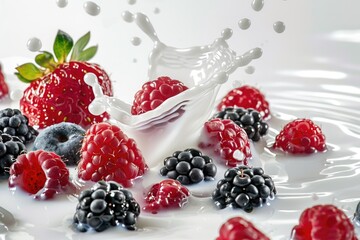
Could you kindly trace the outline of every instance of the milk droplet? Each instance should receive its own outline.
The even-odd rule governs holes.
[[[58,7],[63,8],[67,6],[68,2],[68,0],[56,0],[56,3]]]
[[[232,29],[228,28],[224,29],[221,33],[221,36],[226,40],[227,40],[231,37],[233,33]]]
[[[159,14],[160,13],[160,9],[159,8],[155,8],[154,10],[154,14]]]
[[[285,24],[283,22],[279,21],[278,21],[274,23],[273,26],[274,31],[278,33],[283,33],[285,29]]]
[[[255,72],[255,68],[253,66],[249,66],[245,68],[245,72],[248,74],[253,74]]]
[[[138,37],[134,37],[131,39],[131,43],[135,46],[139,46],[141,43],[141,39]]]
[[[136,0],[128,0],[128,4],[133,5],[136,3]]]
[[[129,22],[129,23],[134,21],[134,16],[131,12],[127,11],[123,11],[125,12],[122,12],[122,17],[125,22]]]
[[[100,12],[100,6],[99,6],[95,3],[90,1],[86,1],[88,2],[85,2],[83,6],[85,11],[87,11],[85,12],[92,16],[97,16]]]
[[[258,11],[262,10],[262,9],[264,5],[264,0],[253,0],[251,5],[253,9],[253,10]]]
[[[86,73],[84,76],[84,82],[89,85],[93,85],[97,80],[97,76],[93,73]]]
[[[251,22],[248,18],[244,18],[240,20],[239,19],[238,25],[240,29],[245,30],[249,28],[251,24]]]
[[[11,91],[10,92],[10,99],[13,101],[19,101],[23,96],[23,91],[19,90],[21,89],[16,89]]]
[[[27,46],[28,50],[33,51],[31,52],[36,52],[40,50],[42,46],[42,44],[41,40],[35,37],[34,38],[30,38],[27,43]]]
[[[137,59],[135,57],[133,60],[133,63],[137,63]]]
[[[102,114],[104,113],[106,109],[104,105],[102,103],[96,102],[95,101],[91,103],[88,107],[90,113],[97,116]]]

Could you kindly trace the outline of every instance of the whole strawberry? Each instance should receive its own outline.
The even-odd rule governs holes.
[[[124,134],[119,127],[104,122],[92,125],[85,134],[81,150],[81,159],[78,165],[78,177],[83,180],[96,182],[101,180],[110,181],[116,181],[126,187],[132,186],[132,180],[143,175],[147,167],[140,151],[137,147],[135,141]]]
[[[221,101],[217,107],[219,111],[220,111],[227,107],[235,107],[250,108],[254,109],[260,113],[263,119],[267,120],[270,116],[269,104],[264,95],[260,91],[260,90],[254,87],[247,85],[242,86],[234,89],[227,93],[227,94]]]
[[[241,217],[233,217],[227,221],[221,226],[220,231],[220,236],[215,240],[238,240],[242,239],[247,240],[271,240],[261,232],[250,222]]]
[[[2,67],[0,63],[0,99],[1,99],[6,96],[8,95],[9,91],[8,86],[5,81],[5,78],[2,71]]]
[[[345,214],[345,213],[333,205],[318,205],[307,209],[301,214],[298,225],[294,227],[293,232],[293,238],[291,239],[298,240],[356,240],[358,239],[355,234],[354,227],[351,222],[349,218]]]
[[[42,52],[35,57],[35,61],[40,67],[32,63],[26,63],[16,68],[18,72],[15,73],[20,80],[30,84],[25,90],[20,102],[21,111],[29,118],[30,125],[36,125],[41,128],[62,122],[70,122],[78,124],[85,127],[108,118],[108,114],[103,114],[99,116],[92,115],[88,110],[88,106],[94,98],[92,88],[85,83],[83,79],[85,74],[90,72],[96,75],[105,95],[112,96],[112,88],[110,80],[106,72],[99,65],[86,62],[94,56],[97,50],[97,46],[90,47],[85,49],[90,39],[90,31],[82,37],[74,44],[72,38],[64,32],[59,29],[53,47],[57,62],[51,53],[46,51]],[[67,63],[67,57],[72,50],[72,55]]]
[[[302,153],[312,153],[318,151],[325,151],[326,149],[325,137],[322,132],[319,126],[315,125],[310,119],[297,119],[292,121],[285,125],[285,126],[276,137],[275,142],[272,148],[278,148],[283,150],[283,151],[295,154]]]

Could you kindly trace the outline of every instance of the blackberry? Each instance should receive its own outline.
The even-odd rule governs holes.
[[[259,141],[261,137],[267,134],[269,127],[267,123],[262,120],[261,114],[257,111],[253,109],[249,108],[250,109],[238,108],[228,107],[214,115],[213,118],[228,119],[234,121],[237,125],[245,130],[248,136],[248,138],[254,141]]]
[[[21,154],[26,153],[26,147],[23,143],[18,137],[3,133],[0,130],[0,178],[5,179],[6,179],[10,176],[9,171],[11,166],[15,161],[17,157]]]
[[[171,179],[178,180],[181,184],[186,185],[197,183],[204,181],[214,180],[217,170],[216,166],[211,158],[203,154],[197,149],[190,148],[183,151],[178,151],[174,152],[172,156],[168,157],[164,160],[164,167],[160,168],[160,173],[162,176],[166,176]]]
[[[99,181],[90,189],[85,190],[81,192],[78,198],[79,203],[76,208],[76,212],[73,219],[73,222],[76,229],[82,232],[92,229],[98,232],[103,231],[112,226],[122,225],[124,227],[129,230],[135,230],[136,228],[135,224],[140,213],[140,206],[133,197],[130,191],[126,190],[122,186],[115,182],[111,182]]]
[[[212,198],[218,208],[222,209],[228,206],[235,208],[239,208],[243,209],[247,212],[251,212],[254,207],[259,207],[266,203],[268,199],[273,199],[276,193],[276,189],[273,181],[271,177],[264,174],[263,168],[251,168],[245,165],[229,169],[224,173],[224,178],[219,181],[212,195]]]
[[[28,142],[33,142],[38,134],[38,132],[31,126],[29,126],[28,122],[28,118],[19,111],[21,110],[15,109],[7,108],[0,111],[0,130],[4,133],[8,134],[12,136],[16,136],[25,144],[30,143]]]

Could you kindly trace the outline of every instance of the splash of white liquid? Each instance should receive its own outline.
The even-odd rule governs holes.
[[[274,31],[278,33],[283,33],[285,30],[285,24],[283,22],[279,21],[278,21],[274,23],[273,26]]]
[[[63,8],[67,6],[68,4],[68,0],[56,0],[56,3],[58,7]]]
[[[23,96],[23,91],[19,89],[15,89],[15,90],[10,91],[10,98],[11,100],[16,102],[19,101],[20,101],[20,100]]]
[[[257,11],[261,11],[264,5],[264,0],[253,0],[251,5],[253,9],[253,10]]]
[[[239,56],[229,47],[227,41],[232,35],[232,29],[224,29],[219,37],[212,44],[187,48],[177,48],[168,46],[159,39],[155,30],[147,17],[141,13],[132,14],[126,11],[122,16],[127,20],[132,19],[137,25],[153,42],[154,46],[149,56],[149,63],[148,76],[150,81],[162,76],[167,76],[181,81],[190,89],[168,99],[155,109],[140,115],[132,115],[130,110],[132,106],[114,97],[104,96],[98,82],[85,80],[93,87],[95,99],[89,106],[89,111],[97,115],[106,110],[120,127],[131,137],[135,139],[147,162],[150,167],[156,165],[167,154],[179,149],[183,149],[196,144],[203,124],[209,117],[214,107],[215,99],[221,84],[227,81],[229,74],[233,73],[237,68],[245,66],[253,60],[261,57],[263,51],[259,48],[255,48]],[[187,139],[186,144],[182,141],[176,141],[180,138]],[[149,141],[150,137],[157,141]]]
[[[92,16],[96,16],[99,15],[100,11],[100,5],[99,7],[96,3],[89,1],[88,1],[84,3],[83,7],[85,11],[85,12]]]
[[[251,25],[251,21],[247,18],[242,18],[244,19],[239,20],[238,25],[240,29],[244,30],[248,29]]]
[[[123,13],[122,11],[122,17],[125,22],[132,22],[134,21],[133,16],[133,14],[128,11],[124,11]]]
[[[35,37],[31,38],[30,38],[27,43],[27,47],[29,51],[35,52],[40,51],[40,50],[42,46],[42,44],[41,40]]]
[[[131,39],[131,43],[135,46],[139,46],[141,43],[141,39],[138,37],[134,37]]]
[[[248,74],[253,74],[255,72],[255,68],[253,66],[249,66],[245,68],[245,72]]]

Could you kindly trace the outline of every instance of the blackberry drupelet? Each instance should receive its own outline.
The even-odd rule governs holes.
[[[90,189],[85,190],[81,192],[78,198],[79,202],[77,206],[73,221],[76,229],[82,232],[92,229],[98,232],[103,231],[112,226],[122,225],[124,227],[129,230],[135,230],[136,228],[135,224],[140,213],[140,206],[133,197],[130,191],[123,189],[123,187],[115,182],[111,182],[99,181]]]
[[[239,208],[243,209],[247,212],[251,212],[254,207],[259,207],[269,199],[275,198],[276,190],[272,177],[264,174],[263,168],[251,168],[245,165],[229,169],[224,173],[224,178],[219,181],[212,195],[213,200],[218,208],[222,209],[228,206],[235,208]]]
[[[172,156],[168,157],[164,160],[164,167],[160,168],[160,173],[162,176],[166,176],[171,179],[178,180],[181,184],[186,185],[197,183],[203,181],[214,180],[217,170],[216,166],[213,162],[211,158],[203,154],[197,149],[190,148],[183,151],[178,151],[174,152]]]
[[[28,118],[19,111],[21,110],[15,109],[7,108],[0,111],[0,130],[4,133],[8,134],[12,136],[16,136],[25,144],[31,142],[33,142],[38,134],[38,132],[31,126],[29,126],[28,122]]]
[[[26,147],[23,143],[18,137],[3,133],[0,130],[0,179],[5,179],[9,177],[9,171],[11,166],[15,161],[17,157],[21,154],[26,153]]]
[[[248,109],[228,107],[221,111],[216,113],[212,118],[229,119],[235,122],[239,126],[245,130],[248,136],[248,138],[254,141],[259,141],[261,137],[267,134],[269,127],[267,123],[262,120],[261,114],[257,111],[251,108]]]

